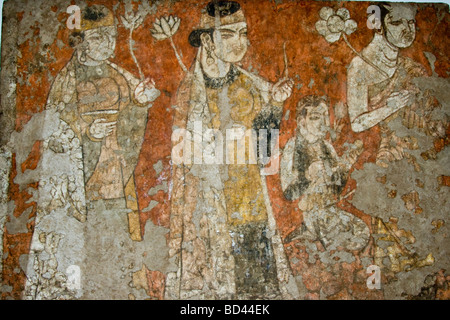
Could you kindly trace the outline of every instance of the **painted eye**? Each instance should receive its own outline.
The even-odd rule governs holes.
[[[222,34],[222,39],[229,39],[233,37],[233,35],[231,34]]]
[[[394,26],[398,26],[402,24],[402,21],[391,21],[390,24]]]

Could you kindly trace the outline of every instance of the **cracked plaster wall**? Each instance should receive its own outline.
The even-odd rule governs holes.
[[[184,93],[189,92],[196,99],[201,96],[183,70],[183,63],[189,68],[197,55],[197,49],[188,44],[188,36],[198,25],[206,1],[111,2],[107,1],[76,2],[82,10],[100,4],[109,7],[112,19],[100,26],[117,26],[117,39],[113,54],[97,75],[78,69],[77,58],[70,44],[66,10],[72,1],[42,1],[10,0],[5,2],[3,18],[1,87],[0,212],[0,291],[2,299],[147,299],[184,298],[259,297],[305,299],[448,299],[449,295],[449,171],[448,137],[449,87],[448,29],[450,25],[448,6],[423,4],[417,6],[416,35],[413,44],[399,53],[421,66],[421,74],[399,76],[402,89],[415,91],[418,107],[408,114],[397,112],[387,122],[359,133],[353,131],[348,113],[348,71],[355,54],[342,40],[331,41],[330,35],[317,22],[332,15],[340,8],[346,8],[358,27],[346,35],[359,52],[371,42],[374,32],[366,27],[366,8],[370,3],[282,1],[239,1],[247,20],[250,46],[239,68],[251,85],[252,95],[284,110],[278,121],[282,156],[287,155],[286,145],[299,146],[294,138],[301,135],[297,103],[306,95],[327,96],[327,135],[320,139],[331,141],[325,156],[318,153],[325,163],[340,163],[345,181],[338,193],[317,182],[321,169],[309,170],[307,157],[300,161],[306,168],[310,187],[293,198],[287,197],[283,186],[295,182],[295,160],[281,162],[281,171],[259,181],[259,174],[243,182],[241,190],[259,189],[268,217],[257,241],[253,239],[251,222],[241,229],[232,229],[220,215],[209,217],[211,201],[242,205],[238,196],[230,198],[222,182],[231,179],[228,169],[193,167],[189,175],[180,177],[171,157],[171,133],[182,125]],[[79,88],[79,77],[90,78],[101,92],[84,104],[99,109],[120,91],[121,102],[107,106],[121,111],[132,105],[137,111],[120,124],[124,129],[116,141],[109,140],[108,145],[114,152],[103,151],[77,124],[82,122],[69,112],[82,103],[72,98],[75,91],[92,95],[88,87]],[[247,98],[243,84],[230,99],[228,88],[218,94],[221,128],[234,117],[232,108]],[[154,21],[170,15],[181,18],[179,29],[171,39],[180,54],[177,58],[168,39],[156,41]],[[365,248],[353,251],[345,248],[347,231],[360,223],[367,225]],[[303,223],[308,214],[317,226],[324,222],[312,215],[315,211],[331,215],[337,230],[345,230],[335,236],[326,224],[316,235]],[[293,82],[288,98],[279,103],[275,102],[273,91],[265,89],[284,77],[287,71]],[[271,275],[263,275],[253,287],[262,292],[251,291],[242,268],[257,274],[255,263],[264,263],[275,272]],[[381,270],[381,289],[368,289],[366,268],[376,264]],[[113,167],[121,169],[121,197],[113,196],[118,187],[100,188],[104,179],[117,173]],[[258,240],[266,261],[249,255],[240,260],[237,252],[255,244]],[[131,42],[124,18],[133,13],[142,14]],[[377,156],[386,136],[391,137],[390,157],[384,164]],[[140,72],[154,80],[156,89],[151,88],[139,95]],[[226,234],[221,239],[204,235],[214,228]],[[117,83],[119,89],[107,82],[94,83],[105,74]],[[104,156],[104,164],[89,172],[87,168]],[[136,156],[113,158],[125,150],[133,150]],[[104,196],[90,200],[88,193],[90,187]],[[312,144],[301,152],[313,158],[315,152]],[[325,175],[331,178],[337,169],[325,166]],[[226,252],[228,261],[220,262],[216,252]],[[87,175],[100,176],[91,184],[84,180]],[[203,249],[203,239],[209,239],[211,248]],[[230,218],[246,221],[240,212]],[[227,238],[228,230],[234,230],[236,238]],[[327,245],[330,238],[343,246]],[[215,281],[207,269],[217,273]],[[370,79],[375,76],[369,72],[363,77]]]

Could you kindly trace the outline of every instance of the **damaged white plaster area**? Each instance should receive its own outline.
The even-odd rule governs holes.
[[[69,146],[74,144],[74,150],[79,150],[77,138],[67,133],[62,134],[60,128],[64,124],[59,119],[59,113],[52,109],[33,116],[21,132],[14,132],[11,137],[9,146],[16,155],[16,161],[19,166],[27,159],[35,142],[43,141],[41,160],[35,170],[18,171],[14,182],[23,190],[31,183],[39,181],[39,191],[28,187],[27,191],[32,196],[28,201],[36,201],[38,205],[35,230],[33,235],[30,254],[22,257],[22,266],[28,278],[24,298],[29,299],[128,299],[130,293],[137,299],[148,299],[147,292],[132,287],[132,274],[142,269],[144,264],[149,270],[165,273],[176,270],[168,257],[168,249],[165,236],[169,229],[156,226],[150,220],[145,225],[145,235],[142,242],[132,241],[129,234],[127,217],[129,210],[118,201],[111,206],[110,202],[101,200],[90,203],[80,198],[67,196],[78,191],[81,198],[84,193],[82,180],[76,178],[81,165],[79,152],[58,154],[46,147],[50,137],[57,137],[66,141],[61,145]],[[25,211],[19,218],[11,217],[5,226],[10,234],[27,232],[26,226],[30,212]],[[76,219],[73,210],[74,203],[70,199],[79,199],[87,209],[87,220]],[[62,179],[68,180],[66,184],[57,183]],[[72,272],[79,269],[79,276]],[[8,212],[14,211],[9,207]],[[54,186],[60,187],[57,191]]]
[[[35,170],[18,171],[14,182],[23,190],[31,183],[40,181],[40,190],[27,189],[32,196],[27,202],[37,201],[38,210],[30,255],[21,255],[20,266],[27,273],[28,281],[25,296],[30,299],[80,298],[85,299],[127,299],[130,293],[138,299],[148,298],[146,292],[132,287],[132,274],[141,269],[144,264],[150,270],[167,274],[178,270],[169,258],[166,243],[167,229],[154,225],[150,220],[146,223],[142,242],[131,241],[128,230],[127,209],[119,205],[114,209],[105,202],[86,203],[83,197],[83,182],[76,165],[79,153],[75,152],[72,158],[66,154],[55,154],[48,150]],[[408,130],[396,120],[389,125],[399,136],[414,135],[418,140],[419,150],[409,151],[416,159],[422,171],[417,173],[406,159],[391,164],[387,169],[367,163],[362,170],[354,172],[352,177],[357,181],[357,189],[352,202],[356,208],[386,221],[391,217],[398,217],[398,228],[411,231],[417,241],[406,246],[423,258],[431,252],[436,260],[435,265],[396,274],[398,281],[387,284],[384,289],[386,298],[400,298],[404,292],[413,295],[419,292],[426,276],[448,266],[449,230],[448,214],[450,210],[448,201],[449,187],[439,186],[437,176],[450,175],[448,147],[438,154],[435,160],[424,161],[420,154],[432,147],[432,139],[413,130]],[[64,1],[40,2],[23,0],[16,3],[25,10],[19,28],[19,44],[39,40],[39,53],[34,61],[30,63],[31,70],[47,72],[51,81],[53,79],[46,67],[54,57],[47,55],[46,46],[53,43],[59,29],[52,21],[56,21],[60,11],[54,12],[50,7],[67,8],[72,2],[68,0]],[[78,149],[76,137],[63,132],[58,113],[50,110],[35,115],[20,133],[14,133],[8,145],[15,154],[18,167],[27,159],[36,141],[46,141],[52,134],[64,139],[67,145],[72,144],[74,150]],[[26,210],[18,217],[13,217],[14,203],[7,201],[11,152],[0,150],[0,257],[3,257],[3,228],[7,229],[9,234],[26,233],[31,209]],[[449,100],[449,80],[440,78],[434,83],[418,78],[416,84],[424,88],[434,88],[436,96],[443,106]],[[315,246],[307,246],[311,264],[314,254],[318,254],[322,263],[331,264],[337,256],[344,262],[353,262],[354,258],[350,253],[336,252],[331,256],[326,252],[318,252]],[[406,208],[401,195],[417,191],[423,212],[417,215]],[[73,207],[86,208],[87,220],[83,222],[74,218]],[[147,192],[151,197],[161,191],[167,192],[170,186],[164,181]],[[432,222],[440,219],[445,220],[445,224],[434,233]],[[80,268],[80,287],[73,277],[73,266]],[[144,211],[150,211],[159,204],[153,200]],[[397,196],[393,198],[386,197],[390,190],[397,190]],[[162,163],[158,162],[154,167],[158,175],[162,169]],[[386,175],[386,184],[381,184],[375,180]],[[29,83],[27,78],[18,77],[19,84]],[[69,201],[67,195],[70,190],[76,196]],[[39,29],[39,37],[34,37],[31,31]],[[8,96],[15,91],[15,85],[12,85]],[[423,183],[424,187],[417,186],[417,178]],[[78,205],[73,206],[74,199],[79,201]],[[63,47],[63,43],[58,40],[57,45]],[[44,127],[42,123],[52,123]],[[10,286],[1,290],[11,290]],[[54,189],[55,184],[62,188]]]
[[[127,217],[128,211],[122,204],[114,209],[100,200],[92,204],[85,201],[80,142],[67,125],[61,121],[57,106],[33,115],[20,132],[13,132],[7,146],[10,153],[1,153],[1,164],[2,192],[0,218],[0,239],[3,239],[3,225],[9,234],[28,233],[27,225],[35,220],[35,227],[30,252],[20,257],[20,268],[26,273],[27,282],[23,298],[30,299],[128,299],[131,292],[136,298],[148,299],[147,292],[132,287],[132,273],[142,269],[144,263],[149,270],[165,273],[174,269],[169,261],[165,235],[169,230],[154,225],[151,221],[146,222],[144,240],[136,243],[130,239]],[[55,60],[48,48],[55,41],[58,31],[66,26],[58,21],[58,15],[71,5],[70,1],[39,2],[17,0],[16,5],[24,12],[17,28],[19,45],[27,42],[38,49],[34,60],[29,62],[29,75],[17,75],[17,83],[31,85],[28,77],[34,72],[46,73],[50,82],[55,79],[46,66]],[[11,153],[15,154],[17,169],[27,160],[36,141],[40,141],[40,160],[35,170],[18,170],[14,182],[31,196],[26,203],[37,202],[37,216],[30,220],[31,208],[22,213],[19,217],[13,217],[14,202],[7,203],[7,190],[10,164],[2,164],[10,161]],[[29,184],[39,182],[39,189],[28,188]],[[55,43],[61,48],[66,45],[59,40]],[[10,292],[10,287],[0,289]],[[162,190],[168,190],[163,182]],[[16,91],[10,89],[8,96]],[[87,5],[81,2],[80,7]],[[51,9],[57,6],[56,12]]]
[[[2,263],[3,261],[3,238],[4,226],[7,218],[8,208],[8,192],[9,178],[11,163],[11,153],[5,148],[1,148],[0,151],[0,281],[2,281],[3,267]]]
[[[98,202],[90,207],[87,221],[83,224],[61,212],[55,211],[41,219],[40,227],[35,229],[34,246],[30,259],[27,276],[30,280],[26,294],[28,299],[56,299],[60,298],[71,299],[128,299],[131,293],[136,299],[148,299],[147,293],[143,290],[139,290],[133,287],[132,280],[133,273],[141,270],[144,264],[149,270],[165,273],[176,270],[168,257],[168,250],[165,237],[167,229],[156,226],[149,220],[146,225],[145,234],[142,242],[131,241],[128,231],[127,216],[127,209],[107,209],[103,200]],[[74,287],[72,282],[67,284],[67,278],[72,277],[70,271],[74,266],[80,269],[79,279],[71,279],[79,281],[79,288]]]
[[[450,263],[449,255],[450,241],[449,237],[450,233],[448,215],[450,211],[449,194],[449,187],[439,185],[438,176],[450,176],[450,168],[448,164],[450,160],[450,154],[448,146],[438,153],[435,160],[431,159],[425,161],[420,154],[433,146],[433,139],[415,130],[409,130],[401,124],[400,117],[388,124],[400,137],[409,135],[415,137],[418,141],[419,149],[406,151],[414,156],[420,168],[419,172],[415,170],[414,166],[405,159],[390,163],[388,168],[384,168],[372,163],[365,163],[363,170],[355,170],[351,177],[357,181],[357,187],[352,202],[355,207],[372,216],[381,218],[384,222],[388,222],[390,218],[398,218],[398,228],[412,233],[415,239],[413,244],[403,240],[403,245],[409,250],[416,253],[420,259],[424,259],[430,252],[435,260],[434,265],[396,273],[397,281],[390,282],[384,286],[385,299],[398,299],[405,295],[417,295],[423,285],[426,276],[442,269],[446,269]],[[423,210],[419,214],[408,208],[402,196],[412,193],[416,192],[420,201],[418,205]],[[445,224],[436,231],[433,221],[444,220]],[[380,241],[376,243],[386,249],[393,242]],[[386,257],[383,261],[384,267],[390,267],[391,261]],[[380,182],[382,178],[385,177],[385,183]],[[444,108],[448,113],[448,105]]]
[[[154,225],[149,219],[145,226],[145,234],[142,242],[135,242],[131,240],[128,232],[127,211],[118,209],[107,209],[102,200],[90,209],[86,226],[86,244],[85,248],[86,258],[84,270],[85,276],[83,277],[85,292],[83,298],[92,299],[128,299],[130,292],[137,299],[144,299],[148,298],[144,290],[136,290],[132,284],[132,274],[142,269],[144,264],[150,271],[158,271],[164,274],[175,271],[176,267],[173,261],[169,259],[169,252],[166,243],[166,236],[168,229]]]

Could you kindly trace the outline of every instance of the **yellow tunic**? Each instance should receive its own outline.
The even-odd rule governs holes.
[[[226,208],[229,223],[234,226],[246,224],[252,222],[267,221],[267,215],[261,183],[260,176],[260,171],[257,164],[228,164],[228,180],[224,182],[224,191],[226,202]],[[241,73],[228,87],[227,94],[230,111],[230,117],[234,124],[242,127],[246,130],[252,129],[253,122],[255,118],[261,110],[262,106],[262,99],[258,90],[254,87],[250,78]],[[223,112],[219,105],[219,99],[220,89],[206,88],[209,110],[213,117],[211,123],[211,128],[221,130],[221,112]],[[246,163],[248,163],[249,158],[248,141],[246,143]],[[223,136],[226,137],[226,132],[222,132]]]

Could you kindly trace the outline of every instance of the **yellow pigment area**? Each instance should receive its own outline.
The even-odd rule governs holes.
[[[261,183],[260,171],[257,164],[249,164],[249,139],[245,138],[245,164],[237,164],[237,143],[235,143],[234,152],[234,164],[227,164],[228,174],[228,180],[224,182],[224,190],[228,220],[231,225],[240,225],[267,220],[267,213]],[[229,85],[226,97],[228,100],[229,112],[234,124],[243,127],[245,131],[252,129],[252,125],[255,118],[261,110],[262,106],[261,96],[258,90],[254,88],[250,79],[242,73],[233,83]],[[207,89],[208,103],[210,112],[212,116],[211,124],[211,128],[221,130],[221,112],[225,112],[219,105],[219,91],[225,89]],[[223,132],[224,140],[227,134]]]

